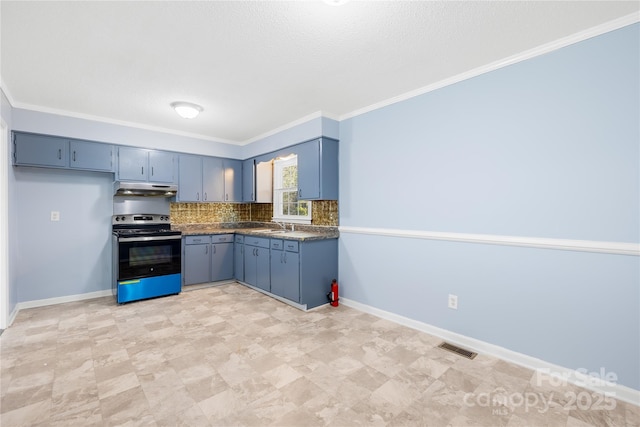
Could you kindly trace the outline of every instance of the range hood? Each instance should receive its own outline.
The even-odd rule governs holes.
[[[126,182],[116,181],[114,184],[114,196],[124,196],[133,197],[137,196],[148,197],[172,197],[177,194],[178,186],[174,184],[161,184],[141,182]]]

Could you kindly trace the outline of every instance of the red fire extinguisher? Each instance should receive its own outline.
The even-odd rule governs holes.
[[[336,307],[340,304],[338,302],[339,300],[339,292],[338,294],[339,289],[338,284],[336,279],[333,279],[331,286],[331,292],[327,295],[329,299],[330,303],[330,305]]]

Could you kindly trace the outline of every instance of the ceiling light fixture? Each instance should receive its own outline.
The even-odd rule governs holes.
[[[196,104],[185,102],[174,102],[170,104],[172,108],[174,108],[178,115],[182,116],[181,117],[189,119],[194,118],[202,111],[203,111],[203,107]]]

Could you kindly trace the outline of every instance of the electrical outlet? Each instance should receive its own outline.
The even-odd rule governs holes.
[[[60,219],[60,212],[58,211],[51,211],[50,218],[51,221],[59,221]]]
[[[449,294],[448,297],[448,308],[450,308],[456,310],[457,310],[458,306],[458,299],[457,295]]]

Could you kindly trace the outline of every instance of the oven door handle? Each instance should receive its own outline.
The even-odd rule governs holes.
[[[181,239],[181,235],[170,235],[168,236],[153,236],[131,237],[119,237],[118,242],[142,242],[153,241],[174,240]]]

